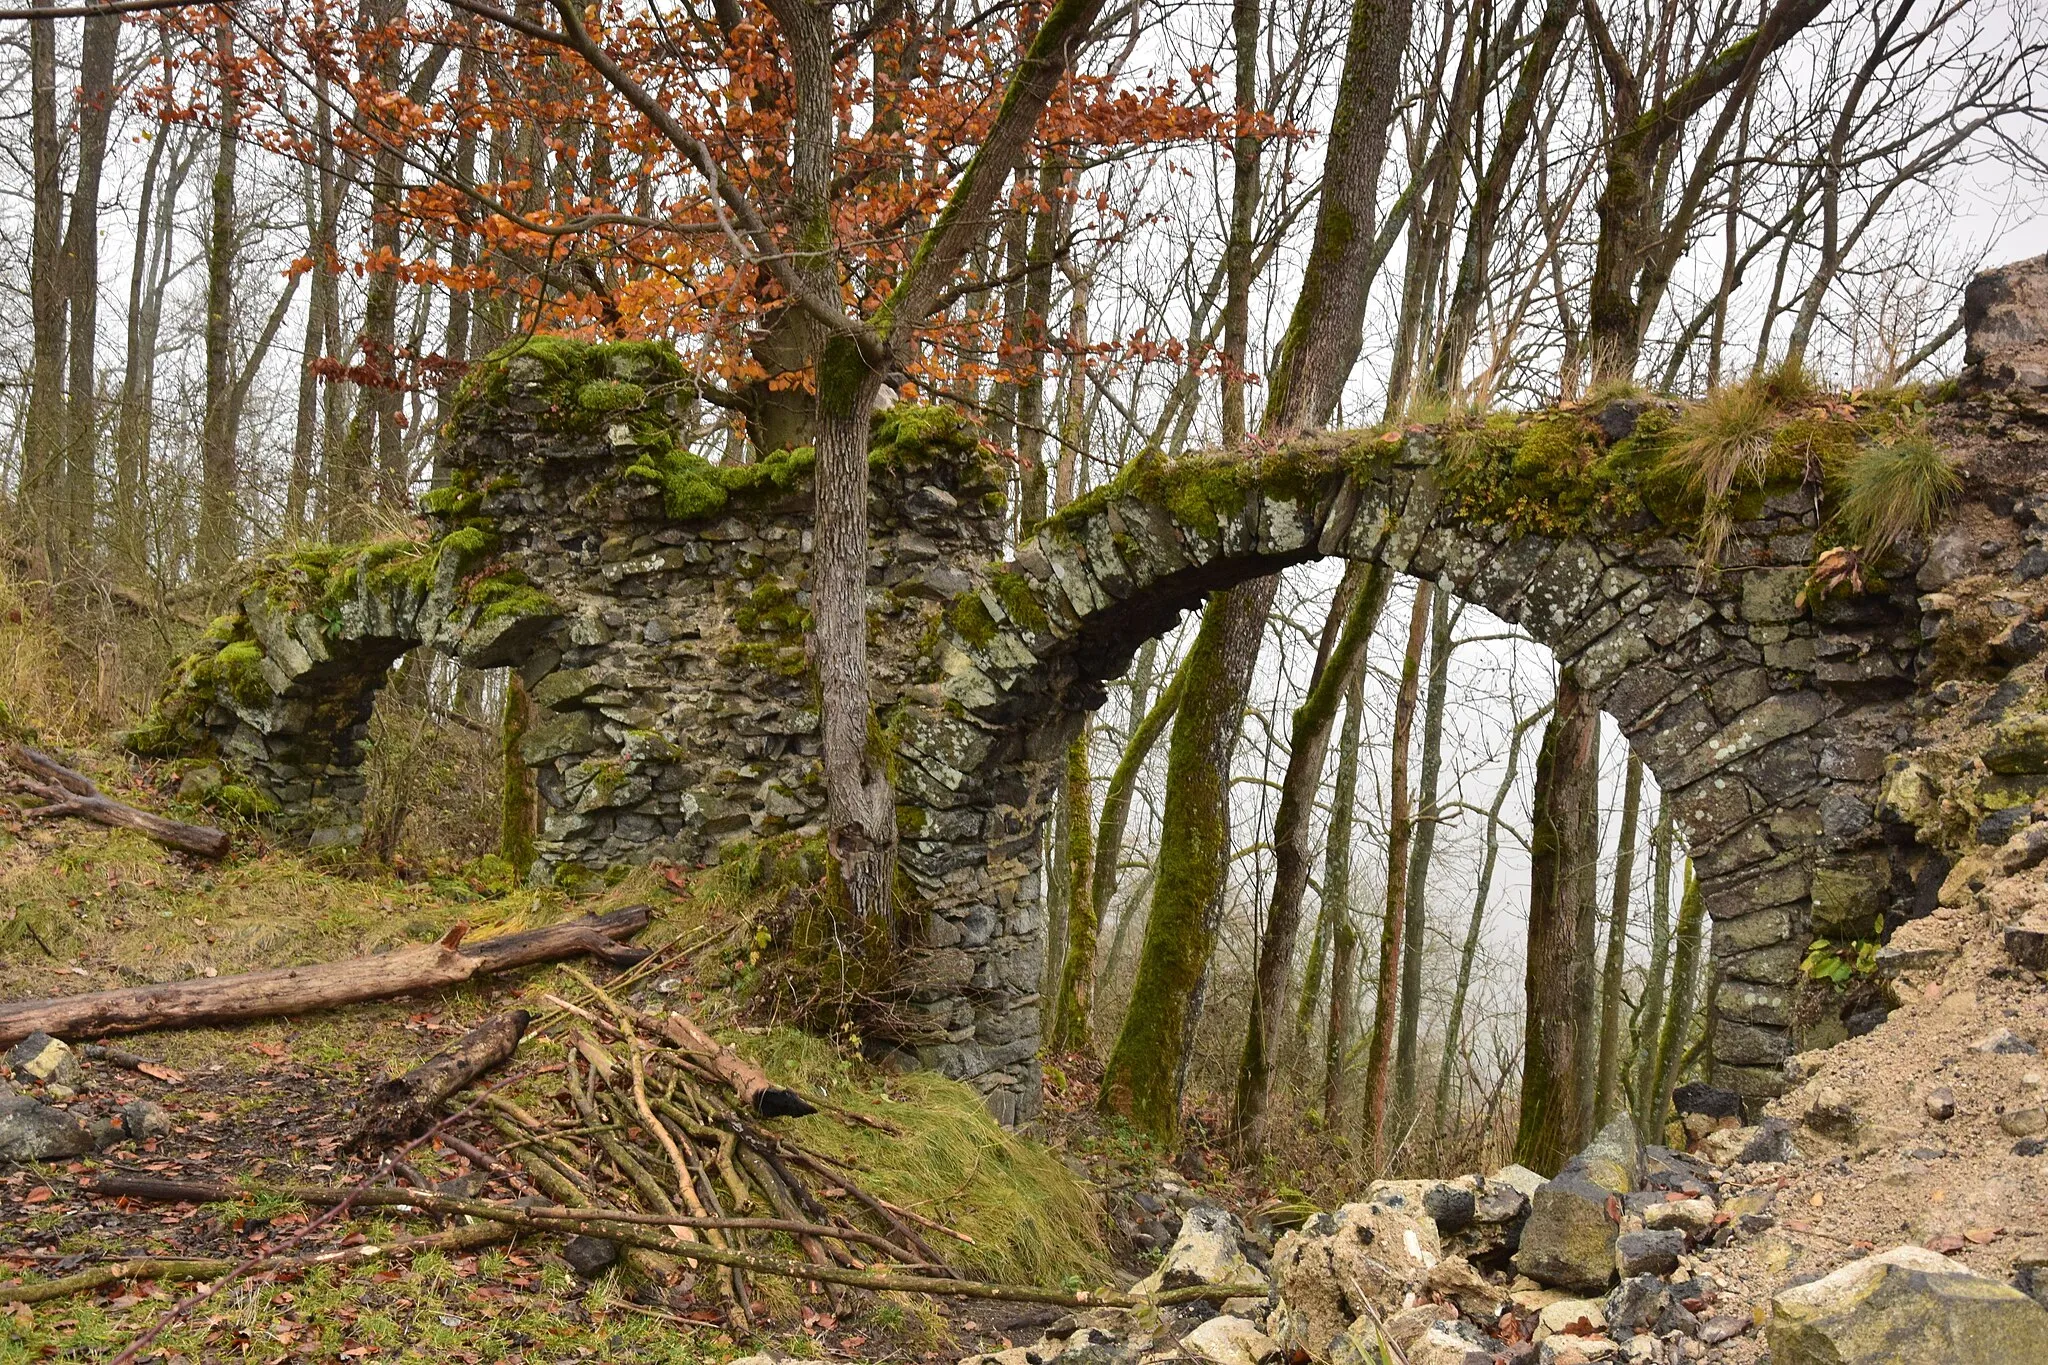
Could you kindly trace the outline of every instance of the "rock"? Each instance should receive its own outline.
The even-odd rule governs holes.
[[[1753,1135],[1737,1154],[1735,1162],[1745,1164],[1784,1164],[1802,1159],[1802,1155],[1792,1140],[1791,1127],[1786,1121],[1775,1117],[1768,1117],[1756,1127]]]
[[[1676,1229],[1648,1229],[1623,1233],[1617,1237],[1615,1247],[1615,1263],[1619,1272],[1624,1278],[1642,1274],[1667,1275],[1678,1269],[1679,1258],[1687,1248],[1686,1233]]]
[[[2039,1156],[2048,1151],[2048,1143],[2038,1138],[2027,1138],[2015,1143],[2012,1149],[2012,1154],[2016,1156],[2027,1157]]]
[[[1852,1263],[1818,1280],[1781,1291],[1774,1297],[1768,1340],[1774,1365],[1889,1365],[1904,1361],[1940,1362],[1944,1365],[2015,1365],[2022,1361],[2048,1360],[2048,1311],[2013,1287],[1980,1275],[1943,1255],[1917,1247],[1903,1246]]]
[[[169,1136],[173,1130],[171,1115],[160,1105],[147,1099],[138,1099],[121,1106],[115,1116],[123,1135],[138,1143]]]
[[[2041,1252],[2021,1253],[2014,1261],[2012,1286],[2048,1309],[2048,1255]]]
[[[1631,1117],[1623,1113],[1610,1122],[1584,1151],[1570,1160],[1556,1178],[1537,1189],[1513,1264],[1519,1271],[1543,1283],[1580,1292],[1604,1292],[1613,1279],[1616,1223],[1609,1210],[1610,1203],[1639,1184],[1642,1156]]]
[[[1999,1116],[1998,1125],[2007,1135],[2017,1137],[2028,1137],[2048,1130],[2048,1110],[2038,1104],[2008,1110]]]
[[[2029,971],[2048,972],[2048,928],[2027,924],[2008,925],[2003,931],[2002,944],[2007,957],[2015,965]]]
[[[1487,1187],[1504,1186],[1521,1194],[1526,1199],[1532,1199],[1535,1193],[1545,1182],[1545,1178],[1537,1172],[1518,1164],[1511,1164],[1498,1170],[1486,1179]]]
[[[0,1161],[17,1162],[43,1161],[83,1155],[94,1150],[94,1139],[89,1129],[69,1113],[25,1096],[0,1098]]]
[[[1221,1284],[1266,1285],[1268,1277],[1244,1255],[1241,1244],[1245,1229],[1234,1215],[1216,1205],[1200,1204],[1186,1211],[1178,1235],[1157,1270],[1133,1286],[1131,1292],[1145,1296],[1162,1290]]]
[[[1404,1357],[1408,1365],[1492,1365],[1495,1359],[1492,1353],[1444,1328],[1432,1327],[1405,1349]]]
[[[1440,1233],[1459,1231],[1473,1223],[1478,1215],[1478,1200],[1475,1190],[1455,1184],[1440,1184],[1425,1194],[1423,1200],[1424,1210],[1437,1225]]]
[[[1754,1319],[1746,1314],[1723,1314],[1710,1317],[1701,1322],[1698,1332],[1699,1339],[1708,1346],[1721,1344],[1747,1332],[1754,1324]]]
[[[1404,1210],[1381,1204],[1353,1203],[1317,1217],[1281,1238],[1272,1256],[1272,1281],[1280,1299],[1269,1318],[1268,1330],[1283,1350],[1323,1357],[1333,1341],[1370,1306],[1385,1312],[1400,1304],[1411,1286],[1419,1286],[1442,1257],[1442,1243],[1433,1222],[1420,1209]]]
[[[1463,1257],[1454,1255],[1445,1258],[1427,1272],[1425,1282],[1426,1288],[1454,1303],[1462,1314],[1483,1325],[1495,1322],[1510,1303],[1507,1288],[1490,1282]]]
[[[2015,667],[2039,655],[2048,645],[2048,632],[2033,622],[2022,619],[2012,623],[1988,642],[1988,648],[1995,659],[2008,667]]]
[[[1280,1356],[1279,1347],[1254,1324],[1244,1318],[1227,1315],[1220,1315],[1206,1320],[1182,1337],[1182,1344],[1195,1355],[1219,1365],[1261,1365]]]
[[[82,1069],[71,1048],[60,1040],[39,1031],[25,1036],[6,1053],[6,1063],[17,1079],[27,1082],[69,1087],[75,1091],[82,1081]]]
[[[616,1265],[620,1258],[620,1249],[616,1243],[608,1239],[583,1235],[570,1237],[562,1246],[562,1255],[573,1272],[585,1280],[595,1279]]]
[[[1992,1055],[2036,1055],[2039,1051],[2034,1045],[2007,1028],[2000,1028],[1972,1045],[1974,1050]]]
[[[1586,1365],[1590,1362],[1614,1359],[1620,1352],[1614,1341],[1598,1336],[1584,1337],[1560,1334],[1545,1339],[1539,1348],[1538,1360],[1541,1365]]]
[[[1646,1226],[1652,1229],[1674,1229],[1695,1237],[1702,1235],[1712,1227],[1717,1208],[1713,1200],[1701,1197],[1654,1204],[1645,1209],[1643,1216]]]
[[[1839,1141],[1851,1141],[1860,1122],[1853,1102],[1844,1092],[1830,1088],[1823,1088],[1816,1091],[1801,1118],[1804,1125],[1820,1135]]]
[[[1939,1086],[1928,1092],[1923,1101],[1923,1109],[1928,1118],[1935,1121],[1946,1121],[1954,1117],[1956,1110],[1956,1103],[1953,1090],[1946,1086]]]
[[[1962,312],[1965,341],[1965,383],[1971,389],[2030,388],[2048,387],[2048,256],[2031,258],[1977,273],[1965,287]]]
[[[1733,1119],[1739,1126],[1743,1114],[1741,1097],[1735,1091],[1716,1087],[1700,1081],[1691,1081],[1677,1087],[1672,1092],[1673,1107],[1681,1116],[1692,1114],[1715,1119]]]
[[[1540,1311],[1535,1335],[1539,1341],[1550,1334],[1563,1333],[1586,1335],[1605,1330],[1608,1325],[1603,1301],[1591,1299],[1564,1299],[1549,1304]]]
[[[1640,1275],[1625,1280],[1609,1293],[1603,1303],[1607,1329],[1624,1338],[1645,1331],[1659,1318],[1673,1301],[1670,1288],[1655,1275]]]

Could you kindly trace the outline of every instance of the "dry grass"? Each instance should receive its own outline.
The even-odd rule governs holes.
[[[1755,379],[1714,390],[1679,416],[1673,427],[1663,456],[1668,466],[1684,474],[1689,488],[1700,495],[1703,501],[1698,550],[1703,563],[1713,564],[1732,526],[1730,495],[1740,484],[1762,485],[1781,411],[1780,401],[1768,383]]]

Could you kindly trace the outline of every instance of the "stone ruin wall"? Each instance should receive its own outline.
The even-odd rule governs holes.
[[[962,440],[910,443],[875,462],[871,588],[875,691],[896,755],[923,1031],[918,1060],[975,1083],[1009,1122],[1036,1109],[1043,936],[1037,845],[1066,743],[1140,645],[1217,587],[1324,555],[1348,555],[1428,577],[1530,631],[1595,693],[1675,804],[1714,924],[1717,1079],[1753,1096],[1779,1091],[1785,1057],[1838,1036],[1842,1025],[1800,992],[1799,962],[1812,936],[1861,937],[1876,917],[1895,923],[1931,910],[1951,862],[1881,798],[1931,701],[1914,693],[1958,612],[1943,585],[1974,575],[2048,571],[2048,504],[2033,479],[2043,422],[2027,378],[1972,336],[1978,396],[1936,415],[1937,431],[1973,431],[2020,453],[1972,472],[1970,529],[1950,529],[1880,590],[1801,603],[1816,531],[1811,496],[1778,489],[1733,527],[1717,578],[1699,585],[1689,547],[1640,525],[1587,539],[1518,536],[1455,516],[1431,472],[1442,452],[1429,433],[1410,433],[1386,459],[1337,450],[1239,492],[1213,529],[1187,525],[1171,495],[1130,489],[1061,520],[1003,565],[1002,470]],[[261,643],[262,685],[200,696],[197,727],[314,842],[346,842],[360,825],[357,742],[385,668],[409,647],[429,646],[474,664],[517,666],[538,708],[524,745],[544,799],[541,859],[565,879],[656,856],[701,864],[740,842],[815,834],[823,823],[816,703],[805,654],[808,481],[734,495],[716,514],[679,517],[659,484],[620,475],[659,434],[644,421],[563,421],[567,389],[549,360],[520,354],[503,362],[502,381],[455,423],[443,462],[458,494],[437,504],[445,543],[467,526],[489,526],[490,555],[395,583],[363,569],[346,605],[318,612],[260,593],[246,599],[240,636]],[[1997,604],[1977,650],[2028,658],[2033,608]],[[538,595],[492,617],[464,595],[505,564]],[[2005,323],[2024,285],[1978,302],[1978,315]],[[579,362],[634,378],[627,353]],[[1601,412],[1594,423],[1625,429],[1635,414]]]

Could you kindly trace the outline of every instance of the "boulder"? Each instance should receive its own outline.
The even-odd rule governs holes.
[[[562,1257],[576,1275],[586,1280],[596,1279],[617,1264],[621,1253],[617,1244],[608,1239],[584,1235],[577,1235],[568,1239],[562,1246]]]
[[[1244,1318],[1220,1314],[1205,1321],[1181,1338],[1182,1344],[1190,1352],[1217,1365],[1261,1365],[1280,1356],[1279,1347],[1255,1325]]]
[[[1624,1113],[1609,1123],[1587,1148],[1567,1164],[1557,1177],[1538,1189],[1514,1259],[1516,1269],[1541,1283],[1585,1293],[1604,1292],[1613,1280],[1618,1199],[1635,1188],[1640,1180],[1641,1156],[1632,1119]]]
[[[2008,1028],[2000,1027],[1972,1045],[1974,1050],[1991,1055],[2037,1055],[2037,1047]]]
[[[1491,1352],[1443,1328],[1432,1327],[1407,1348],[1404,1354],[1407,1365],[1493,1365],[1495,1358]]]
[[[120,1107],[116,1116],[124,1135],[138,1143],[170,1135],[173,1129],[171,1116],[161,1105],[146,1099],[136,1099]]]
[[[1539,1365],[1587,1365],[1591,1362],[1615,1359],[1620,1349],[1612,1340],[1597,1336],[1582,1337],[1560,1334],[1546,1339],[1541,1345],[1537,1358]]]
[[[1272,1257],[1272,1280],[1280,1298],[1269,1319],[1269,1332],[1284,1350],[1326,1359],[1333,1343],[1369,1307],[1384,1313],[1398,1306],[1411,1287],[1421,1286],[1444,1252],[1435,1224],[1420,1210],[1370,1203],[1353,1203],[1317,1217],[1281,1238]]]
[[[1650,1329],[1675,1301],[1670,1288],[1663,1280],[1653,1275],[1640,1275],[1625,1280],[1611,1291],[1602,1303],[1607,1329],[1624,1339]]]
[[[1561,1333],[1587,1335],[1605,1330],[1608,1325],[1603,1301],[1590,1299],[1562,1299],[1545,1306],[1538,1315],[1538,1323],[1535,1335],[1540,1340],[1552,1334]]]
[[[15,1162],[45,1161],[83,1155],[95,1149],[92,1132],[71,1114],[25,1096],[0,1097],[0,1161]]]
[[[1424,1283],[1428,1289],[1453,1303],[1463,1315],[1482,1325],[1494,1323],[1510,1303],[1508,1289],[1488,1280],[1463,1257],[1454,1255],[1445,1258],[1427,1272]]]
[[[1157,1269],[1132,1287],[1132,1293],[1144,1295],[1167,1289],[1226,1284],[1267,1285],[1267,1276],[1244,1255],[1241,1242],[1245,1230],[1234,1215],[1216,1205],[1197,1205],[1184,1213],[1178,1235]]]
[[[1917,1247],[1903,1246],[1852,1263],[1819,1280],[1780,1291],[1774,1298],[1768,1338],[1774,1365],[1888,1365],[1902,1361],[1941,1362],[1945,1365],[2015,1365],[2022,1361],[2048,1360],[2048,1310],[2013,1287],[1976,1273],[1943,1255]]]

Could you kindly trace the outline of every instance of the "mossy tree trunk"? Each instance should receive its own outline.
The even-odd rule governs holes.
[[[1600,758],[1602,750],[1601,716],[1593,712],[1590,769],[1580,787],[1580,824],[1573,867],[1576,875],[1577,953],[1573,960],[1572,1004],[1576,1012],[1574,1031],[1580,1058],[1573,1074],[1577,1089],[1577,1112],[1580,1124],[1579,1141],[1590,1135],[1597,1101],[1597,1038],[1600,1026],[1599,976],[1596,952],[1601,916],[1598,898],[1599,855],[1602,845],[1600,834]]]
[[[1301,911],[1312,856],[1308,827],[1341,697],[1348,691],[1383,607],[1393,575],[1383,568],[1353,565],[1347,572],[1333,599],[1306,697],[1293,716],[1289,751],[1274,828],[1274,868],[1272,889],[1254,973],[1252,996],[1237,1080],[1234,1129],[1240,1152],[1256,1152],[1263,1144],[1274,1060],[1285,1012],[1288,979],[1292,975]]]
[[[1420,1057],[1419,1023],[1422,999],[1422,947],[1425,940],[1429,879],[1437,825],[1440,819],[1439,787],[1442,764],[1442,738],[1447,699],[1453,621],[1447,593],[1432,594],[1429,679],[1423,705],[1423,725],[1414,835],[1407,873],[1403,937],[1405,942],[1396,1050],[1393,1109],[1397,1127],[1405,1132],[1417,1118]]]
[[[1280,779],[1280,809],[1274,818],[1274,882],[1251,984],[1251,1010],[1245,1022],[1245,1042],[1237,1063],[1237,1113],[1233,1126],[1241,1152],[1260,1150],[1266,1141],[1266,1113],[1282,1022],[1286,1017],[1286,985],[1294,969],[1294,942],[1300,933],[1300,899],[1309,888],[1309,823],[1337,715],[1337,702],[1348,692],[1384,606],[1393,572],[1353,564],[1337,587],[1309,683],[1309,695],[1295,711],[1284,776]]]
[[[1673,832],[1669,811],[1661,803],[1651,836],[1652,847],[1650,953],[1636,1035],[1636,1056],[1633,1068],[1632,1101],[1640,1135],[1645,1142],[1658,1140],[1651,1120],[1652,1098],[1656,1091],[1655,1071],[1664,1013],[1671,945],[1670,890]]]
[[[1131,684],[1132,733],[1106,788],[1094,846],[1095,859],[1090,894],[1098,916],[1108,913],[1116,894],[1123,839],[1138,776],[1160,735],[1164,733],[1179,703],[1183,673],[1180,669],[1155,701],[1149,698],[1157,651],[1156,639],[1141,648]],[[1121,938],[1125,930],[1121,923],[1117,934]]]
[[[1259,111],[1257,76],[1261,22],[1259,0],[1233,0],[1231,8],[1234,70],[1234,115],[1236,124],[1231,149],[1233,179],[1230,221],[1224,256],[1226,281],[1223,315],[1223,383],[1221,403],[1221,434],[1226,447],[1240,446],[1248,433],[1245,371],[1248,352],[1250,294],[1254,271],[1253,238],[1258,213],[1261,144],[1252,127]]]
[[[69,553],[74,561],[89,561],[93,554],[97,491],[96,462],[100,442],[98,385],[96,378],[101,186],[112,114],[119,93],[115,88],[115,65],[122,24],[118,16],[98,15],[85,19],[81,41],[77,106],[74,121],[77,129],[76,174],[62,254],[62,270],[69,307],[68,367],[65,445],[66,481],[64,521]]]
[[[1685,1040],[1693,1022],[1696,988],[1703,942],[1704,901],[1688,862],[1674,942],[1668,1006],[1656,1044],[1654,1061],[1646,1091],[1643,1119],[1645,1131],[1661,1134],[1669,1108],[1669,1098]]]
[[[1176,1087],[1186,1049],[1190,1006],[1213,949],[1208,913],[1220,892],[1228,840],[1228,777],[1245,697],[1270,605],[1270,593],[1238,591],[1212,598],[1177,685],[1183,689],[1170,743],[1166,796],[1153,896],[1132,996],[1105,1071],[1099,1104],[1157,1140],[1172,1141],[1178,1120]]]
[[[1396,1143],[1388,1142],[1388,1096],[1404,949],[1419,950],[1419,944],[1405,944],[1406,881],[1413,830],[1409,774],[1410,752],[1419,687],[1420,666],[1433,594],[1430,583],[1420,582],[1416,585],[1393,722],[1389,776],[1389,824],[1386,885],[1381,927],[1381,945],[1372,1040],[1369,1048],[1361,1128],[1376,1172],[1383,1172]]]
[[[533,708],[526,687],[516,669],[508,674],[501,725],[501,816],[500,853],[523,881],[535,860],[535,838],[538,808],[537,793],[533,772],[522,757],[521,744],[533,721]]]
[[[1334,1128],[1342,1111],[1345,1063],[1350,1039],[1352,1009],[1356,993],[1356,958],[1357,938],[1350,902],[1350,869],[1352,836],[1361,745],[1364,669],[1356,669],[1347,691],[1345,723],[1342,731],[1326,845],[1323,893],[1325,911],[1332,924],[1330,996],[1323,1061],[1322,1110],[1326,1126]]]
[[[236,507],[238,480],[235,432],[232,421],[235,230],[237,164],[239,145],[239,87],[236,78],[222,79],[214,165],[210,188],[204,331],[204,406],[201,441],[201,480],[197,546],[199,571],[208,578],[222,573],[235,556],[237,547]],[[224,14],[215,23],[215,58],[226,71],[236,61],[233,24]]]
[[[1435,1084],[1434,1125],[1439,1143],[1447,1136],[1456,1105],[1451,1093],[1452,1072],[1461,1048],[1464,1015],[1481,938],[1485,912],[1497,863],[1502,810],[1518,779],[1520,750],[1527,732],[1549,712],[1549,707],[1518,721],[1511,733],[1504,776],[1488,811],[1483,855],[1472,907],[1460,952],[1458,972],[1445,1026],[1443,1045]]]
[[[1092,1051],[1091,1008],[1100,907],[1092,900],[1095,852],[1093,843],[1092,786],[1088,747],[1088,728],[1086,724],[1068,749],[1064,799],[1068,810],[1068,834],[1063,852],[1067,867],[1068,898],[1065,956],[1059,977],[1049,1044],[1055,1051]]]
[[[1624,974],[1633,883],[1635,849],[1643,780],[1643,764],[1633,752],[1628,756],[1600,991],[1601,1018],[1593,1125],[1597,1130],[1614,1112],[1619,1101],[1619,1086],[1623,1044],[1621,1033]]]
[[[1525,1035],[1521,1102],[1515,1161],[1547,1175],[1554,1174],[1577,1147],[1584,1124],[1576,1075],[1582,1060],[1576,1001],[1580,962],[1590,948],[1581,941],[1577,871],[1582,857],[1584,792],[1593,779],[1598,710],[1566,674],[1561,677],[1537,763],[1532,832],[1529,919],[1525,971]]]

